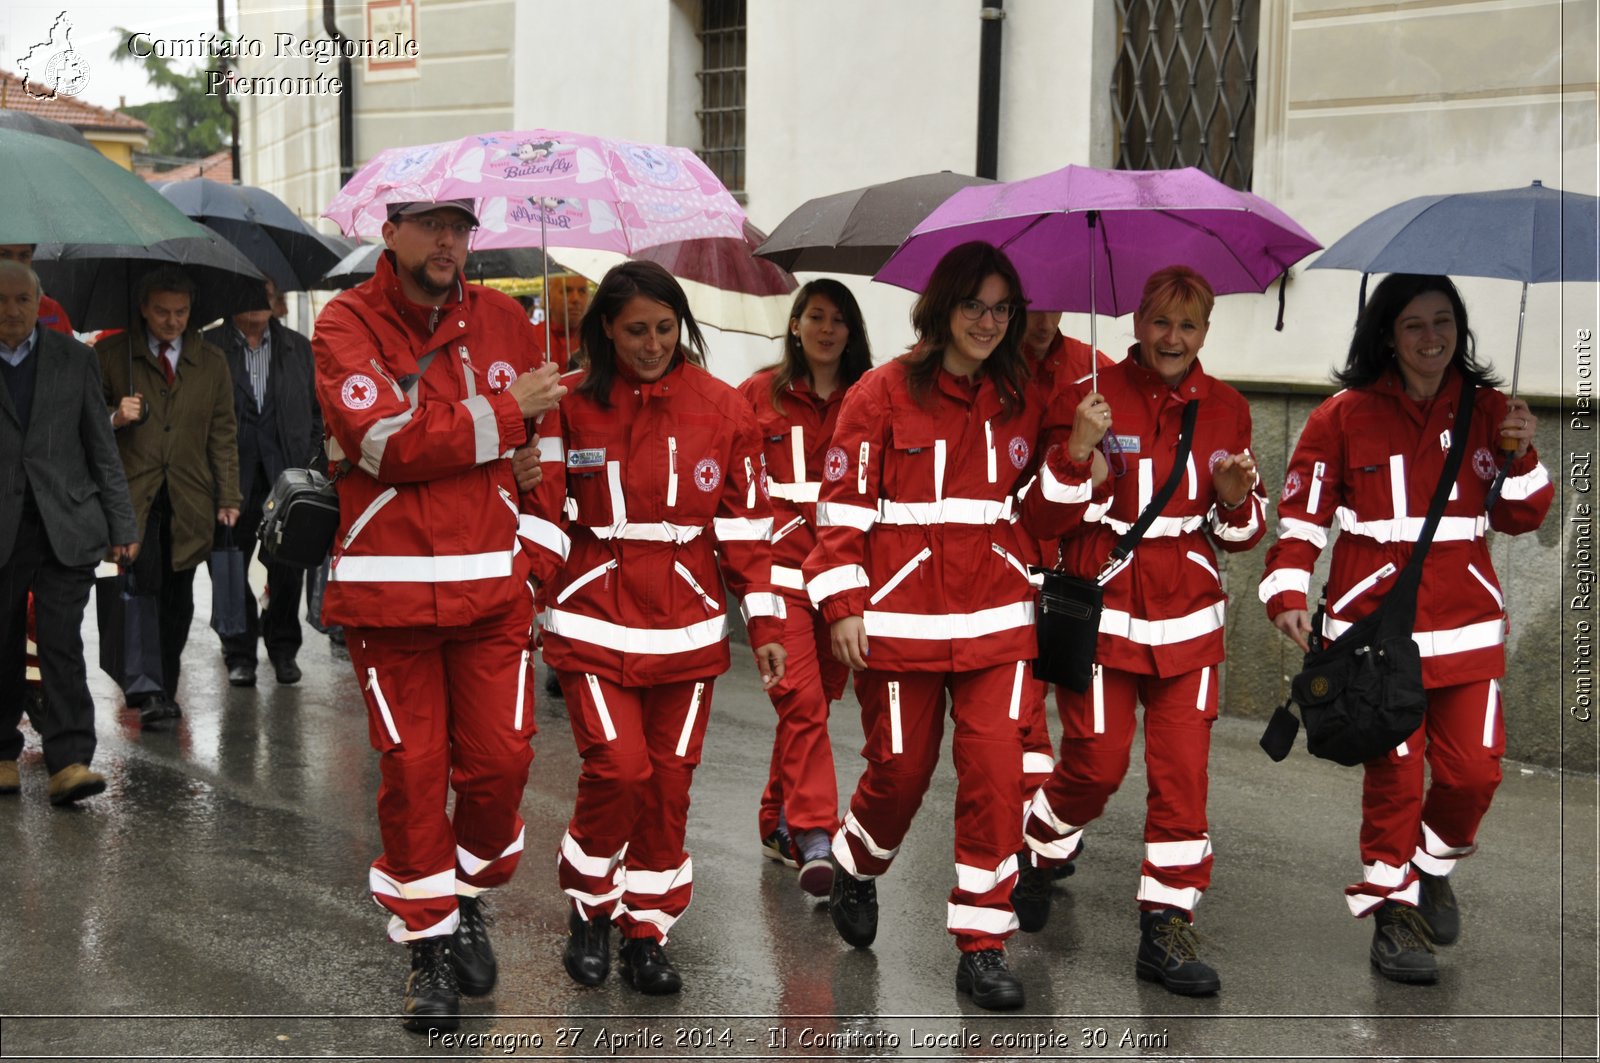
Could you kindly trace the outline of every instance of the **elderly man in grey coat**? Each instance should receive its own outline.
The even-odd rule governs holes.
[[[139,538],[123,470],[104,402],[96,353],[71,337],[38,326],[38,277],[22,263],[0,260],[0,795],[20,790],[18,759],[24,744],[19,728],[23,699],[27,598],[33,592],[45,698],[33,711],[33,725],[42,740],[50,803],[63,806],[104,791],[106,779],[89,767],[96,747],[93,703],[88,687],[80,627],[97,563],[102,557],[125,564],[138,556]]]

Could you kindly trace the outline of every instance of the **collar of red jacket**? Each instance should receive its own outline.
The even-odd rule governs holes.
[[[1212,385],[1212,379],[1205,371],[1198,356],[1192,363],[1184,379],[1175,387],[1170,386],[1160,374],[1146,367],[1138,360],[1139,344],[1135,343],[1129,347],[1127,356],[1122,364],[1130,380],[1139,388],[1165,389],[1176,400],[1186,402],[1192,399],[1202,399],[1209,395]]]
[[[616,359],[616,376],[613,385],[613,394],[620,387],[636,393],[643,404],[655,396],[670,394],[681,375],[687,360],[680,345],[665,372],[654,381],[646,382],[639,379],[626,365],[621,359]]]
[[[466,300],[466,290],[458,271],[454,287],[443,303],[436,307],[416,304],[406,297],[396,270],[393,251],[386,250],[380,254],[371,283],[392,308],[409,331],[422,338],[430,337],[446,314],[459,307]]]

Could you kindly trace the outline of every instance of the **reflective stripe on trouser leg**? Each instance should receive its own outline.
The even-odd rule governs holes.
[[[1137,691],[1145,713],[1145,758],[1148,792],[1145,831],[1146,851],[1136,898],[1146,910],[1173,907],[1192,912],[1210,881],[1213,861],[1206,814],[1210,733],[1218,712],[1218,691],[1209,666],[1171,677],[1141,676]]]
[[[1021,740],[1016,719],[1001,709],[1019,689],[1017,662],[946,676],[951,695],[953,728],[952,749],[956,780],[954,835],[958,878],[947,905],[947,925],[963,951],[1001,947],[1018,926],[1009,900],[1017,869],[1016,855],[1023,847],[1021,824],[1012,803],[1021,789]]]
[[[625,873],[619,864],[630,841],[653,775],[641,720],[641,688],[626,688],[585,673],[559,672],[574,740],[582,761],[574,809],[558,864],[558,883],[582,912],[611,915],[621,895]]]
[[[1137,722],[1135,714],[1138,675],[1097,666],[1091,690],[1079,693],[1057,685],[1055,692],[1062,732],[1060,754],[1048,779],[1034,794],[1026,822],[1027,841],[1036,866],[1058,867],[1078,851],[1083,827],[1097,819],[1125,776]]]
[[[790,834],[809,829],[821,829],[831,833],[838,828],[838,794],[833,754],[828,729],[831,675],[824,674],[823,655],[831,659],[827,628],[802,592],[785,592],[784,644],[788,652],[784,678],[767,691],[777,714],[772,775],[769,792],[781,793]],[[770,814],[776,827],[776,811]]]
[[[1023,682],[1019,727],[1022,746],[1022,769],[1023,773],[1022,808],[1025,816],[1031,797],[1049,778],[1054,766],[1054,747],[1048,730],[1047,693],[1049,684],[1027,675]]]

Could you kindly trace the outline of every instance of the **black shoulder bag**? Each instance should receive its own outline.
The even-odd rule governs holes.
[[[1136,522],[1118,538],[1098,576],[1093,581],[1071,576],[1058,569],[1042,569],[1043,583],[1038,596],[1036,615],[1037,656],[1031,669],[1036,679],[1059,684],[1079,693],[1087,690],[1091,682],[1102,606],[1104,583],[1116,574],[1174,493],[1185,472],[1199,404],[1195,399],[1185,404],[1174,464],[1170,475],[1139,516]]]
[[[1299,704],[1307,735],[1307,746],[1312,755],[1354,767],[1397,747],[1420,727],[1426,706],[1418,645],[1412,640],[1418,590],[1424,560],[1457,477],[1474,407],[1475,385],[1464,383],[1443,473],[1411,557],[1378,607],[1324,647],[1320,635],[1327,604],[1326,585],[1312,623],[1311,646],[1300,673],[1292,679],[1289,698],[1275,711],[1259,743],[1274,761],[1282,761],[1292,748],[1301,723],[1290,710],[1290,703]]]

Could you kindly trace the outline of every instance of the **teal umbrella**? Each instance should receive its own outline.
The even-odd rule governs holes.
[[[96,152],[61,140],[5,127],[0,130],[0,239],[7,243],[41,243],[149,245],[164,240],[191,237],[210,238],[209,230],[191,220],[138,177]]]

